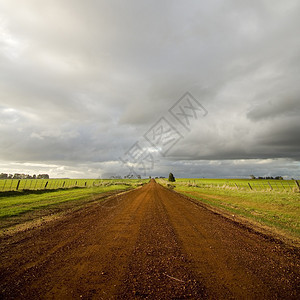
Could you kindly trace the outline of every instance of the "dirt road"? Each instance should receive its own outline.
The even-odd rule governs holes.
[[[227,219],[218,215],[151,181],[143,187],[98,203],[37,228],[1,239],[0,256],[0,299],[130,299],[134,298],[163,299],[202,299],[300,299],[300,255],[299,250],[288,248],[283,244],[270,240]]]

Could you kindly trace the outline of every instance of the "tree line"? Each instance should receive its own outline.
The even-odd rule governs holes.
[[[48,179],[50,178],[48,174],[41,174],[35,175],[24,174],[16,173],[13,175],[14,174],[1,173],[0,175],[0,179]]]
[[[271,177],[273,176],[260,177],[262,176],[256,177],[254,175],[250,175],[251,179],[262,179],[277,180],[283,180],[285,179],[281,176]]]

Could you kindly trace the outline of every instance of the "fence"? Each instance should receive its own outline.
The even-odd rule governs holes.
[[[85,187],[89,187],[101,184],[103,183],[103,180],[83,179],[79,179],[75,180],[71,179],[0,179],[0,191],[3,192],[9,191],[32,190],[53,190],[63,188]]]
[[[204,187],[232,188],[239,189],[261,191],[267,190],[276,191],[300,191],[300,186],[298,180],[266,180],[262,179],[256,180],[250,180],[232,179],[228,180],[224,179],[176,179],[177,184],[187,184],[191,186]]]

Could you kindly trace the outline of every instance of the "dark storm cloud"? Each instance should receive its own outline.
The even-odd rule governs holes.
[[[169,170],[173,170],[176,177],[186,178],[186,170],[188,170],[188,178],[241,178],[250,177],[250,175],[261,176],[265,177],[270,176],[276,177],[277,176],[283,176],[288,179],[299,177],[299,164],[292,160],[282,159],[247,159],[245,160],[213,160],[209,161],[205,160],[193,161],[189,161],[165,162],[154,175],[157,176],[168,174]]]
[[[300,97],[299,79],[300,65],[300,39],[298,35],[300,7],[298,1],[195,1],[184,2],[164,1],[157,4],[152,1],[61,1],[42,2],[33,0],[24,2],[0,0],[0,160],[4,166],[14,162],[19,163],[46,164],[58,176],[75,176],[89,171],[94,176],[120,168],[118,158],[162,116],[167,116],[169,108],[187,91],[191,92],[209,112],[206,117],[194,123],[191,132],[182,132],[185,138],[173,148],[166,160],[166,169],[171,167],[170,161],[175,163],[183,177],[190,168],[186,161],[207,161],[205,172],[217,175],[217,167],[208,161],[231,160],[231,168],[225,161],[221,162],[232,175],[241,166],[232,162],[239,159],[271,159],[267,165],[270,170],[281,169],[282,158],[291,167],[290,160],[300,161],[298,131],[299,127]],[[158,172],[164,170],[164,159],[156,167]]]

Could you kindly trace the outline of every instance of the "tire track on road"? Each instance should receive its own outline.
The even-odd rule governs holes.
[[[256,299],[260,298],[269,299],[277,298],[284,299],[295,299],[299,298],[300,268],[299,251],[292,252],[278,244],[268,240],[252,231],[238,226],[234,223],[190,201],[178,194],[159,186],[159,192],[163,197],[166,210],[183,248],[193,262],[194,272],[202,278],[209,294],[214,298]]]
[[[141,225],[136,245],[131,257],[124,281],[123,285],[119,288],[119,299],[137,298],[164,299],[180,299],[189,298],[198,299],[207,297],[206,291],[201,278],[196,278],[191,270],[191,266],[186,254],[182,250],[179,244],[173,227],[169,220],[164,204],[164,196],[157,192],[160,190],[155,182],[151,182],[150,185],[152,189],[151,196],[145,203],[146,209],[146,213]]]

